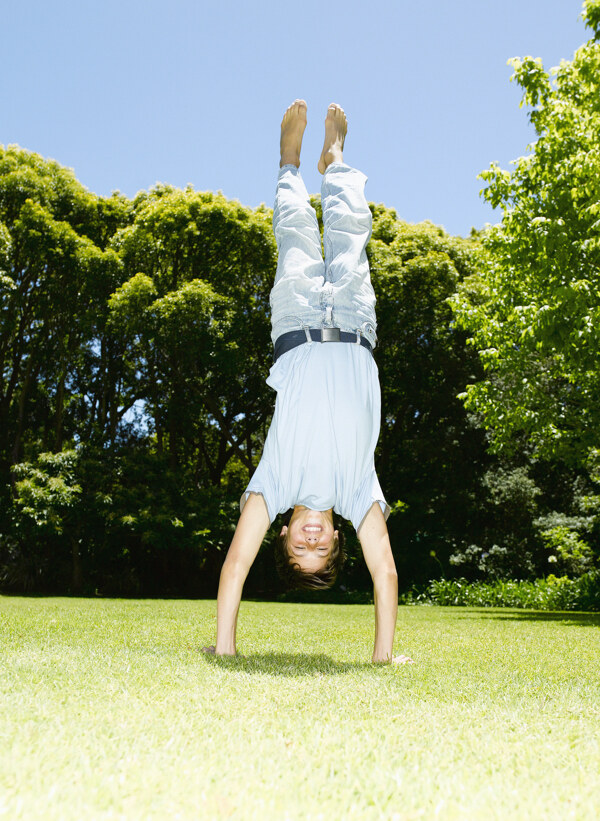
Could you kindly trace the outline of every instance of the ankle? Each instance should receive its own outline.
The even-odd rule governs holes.
[[[325,167],[325,171],[332,163],[343,163],[343,153],[342,149],[336,146],[328,149],[323,155],[323,159]]]
[[[299,169],[300,164],[300,160],[297,156],[292,157],[284,154],[281,157],[279,167],[281,168],[287,165],[292,165]]]

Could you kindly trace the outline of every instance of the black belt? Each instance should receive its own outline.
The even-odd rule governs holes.
[[[361,345],[372,352],[372,346],[368,340],[363,336],[352,332],[343,331],[338,328],[325,327],[316,329],[307,329],[310,336],[313,341],[322,342],[341,342],[358,344],[359,340]],[[288,351],[300,345],[309,341],[305,330],[295,330],[283,334],[278,337],[274,345],[274,363],[282,355]]]

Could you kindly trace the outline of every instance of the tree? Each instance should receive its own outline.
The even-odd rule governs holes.
[[[82,593],[83,579],[80,545],[80,512],[76,507],[82,488],[77,481],[77,467],[78,455],[74,449],[57,453],[41,453],[34,463],[21,463],[14,466],[15,484],[14,525],[12,529],[20,549],[13,554],[17,557],[16,566],[10,567],[9,572],[26,587],[36,587],[36,578],[44,568],[49,576],[60,577],[62,567],[71,564],[70,587],[74,593]],[[41,552],[37,543],[41,539],[47,549]],[[64,548],[70,549],[70,563]]]
[[[118,194],[104,200],[86,191],[68,170],[19,148],[0,150],[0,574],[15,589],[100,591],[107,594],[214,594],[222,559],[237,519],[239,496],[260,456],[276,397],[264,382],[272,360],[269,320],[269,294],[275,270],[276,248],[268,208],[248,209],[217,194],[159,186],[131,201]],[[469,325],[458,326],[450,304],[458,287],[464,304],[483,313],[479,299],[493,303],[488,283],[492,246],[482,255],[480,238],[453,238],[432,224],[408,225],[383,205],[373,205],[373,237],[367,249],[376,293],[380,343],[374,353],[381,377],[383,417],[376,464],[386,496],[394,506],[389,532],[404,584],[455,571],[501,575],[537,573],[549,554],[568,572],[585,572],[597,537],[592,519],[600,505],[586,479],[560,462],[531,461],[532,446],[521,447],[517,461],[489,453],[480,417],[458,400],[466,385],[484,379],[477,350],[468,344]],[[267,544],[247,584],[250,592],[274,592],[276,586]],[[351,555],[345,582],[354,589],[368,589],[370,580],[349,527]],[[509,379],[510,373],[488,374],[486,378]]]
[[[502,222],[484,233],[483,244],[487,254],[480,272],[464,280],[455,303],[458,323],[470,331],[483,363],[486,378],[469,383],[464,394],[467,408],[482,415],[494,448],[505,453],[528,453],[532,459],[562,460],[582,470],[591,449],[597,445],[600,422],[600,336],[600,46],[600,2],[586,0],[582,16],[595,35],[575,53],[573,61],[563,60],[558,68],[546,72],[538,58],[513,59],[514,78],[522,88],[536,137],[527,155],[516,160],[512,172],[493,165],[481,175],[487,184],[483,194],[491,206],[502,208]]]
[[[73,434],[81,402],[74,396],[86,353],[93,344],[103,303],[119,281],[120,266],[116,252],[97,245],[106,241],[106,224],[124,214],[123,200],[115,196],[110,207],[101,207],[99,199],[84,189],[69,170],[16,147],[0,150],[0,463],[4,469],[22,458],[24,451],[23,437],[30,441],[32,432],[40,439],[42,450],[62,449],[63,442]]]
[[[249,476],[255,464],[254,455],[273,407],[264,383],[271,359],[268,313],[269,293],[274,274],[276,254],[269,213],[264,207],[252,211],[219,195],[162,187],[136,199],[134,224],[117,234],[113,244],[122,258],[128,281],[110,298],[111,329],[122,354],[120,377],[127,393],[144,402],[158,451],[167,450],[172,468],[186,462],[197,480],[218,486],[228,462],[234,458],[245,465]]]
[[[467,382],[481,375],[477,354],[467,344],[467,334],[455,325],[448,301],[455,292],[459,282],[476,270],[479,258],[479,242],[450,236],[430,222],[412,226],[398,219],[394,211],[378,204],[373,207],[373,233],[368,252],[377,302],[379,344],[375,351],[382,392],[382,425],[375,461],[383,489],[391,503],[400,502],[388,525],[401,577],[405,580],[428,579],[439,573],[439,561],[445,563],[455,546],[469,537],[477,505],[481,503],[481,477],[489,463],[484,433],[457,398]]]

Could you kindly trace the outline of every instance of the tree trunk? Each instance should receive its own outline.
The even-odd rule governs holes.
[[[169,464],[172,470],[176,470],[178,462],[177,453],[177,431],[176,416],[172,407],[170,408],[168,425],[169,429]]]
[[[163,440],[163,429],[161,424],[157,416],[155,418],[155,425],[157,448],[157,453],[160,458],[163,454],[164,445]]]
[[[30,360],[23,383],[19,399],[17,425],[12,452],[12,463],[15,464],[19,461],[19,456],[21,448],[21,437],[25,413],[25,409],[31,383],[35,381],[39,368],[34,371]]]
[[[64,402],[64,393],[66,374],[65,369],[61,372],[57,391],[56,406],[55,439],[55,452],[58,453],[62,450],[63,440],[63,424]]]
[[[72,582],[71,584],[73,595],[80,595],[83,590],[83,572],[80,549],[80,542],[76,535],[71,541],[72,547]]]

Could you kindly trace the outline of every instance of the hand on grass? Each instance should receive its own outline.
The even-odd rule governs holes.
[[[216,654],[216,647],[213,645],[202,648],[202,652],[208,655],[212,655],[225,656],[240,658],[246,658],[240,654],[236,652],[229,654]]]
[[[399,665],[412,664],[416,663],[409,657],[401,654],[401,655],[391,657],[387,656],[382,658],[372,658],[373,663],[388,664]]]

